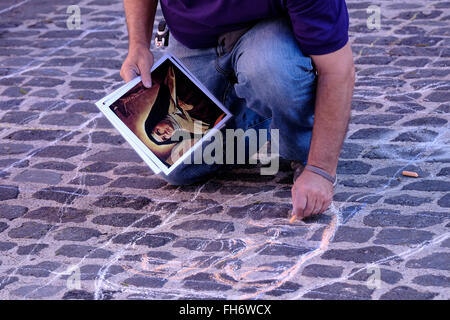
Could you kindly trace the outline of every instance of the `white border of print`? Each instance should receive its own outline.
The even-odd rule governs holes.
[[[109,107],[113,103],[120,98],[142,80],[140,76],[135,78],[118,89],[95,103],[100,110],[138,154],[151,169],[156,174],[163,172],[167,175],[169,174],[199,147],[202,145],[203,141],[207,140],[232,117],[231,112],[227,109],[187,70],[177,58],[170,54],[166,54],[154,64],[152,68],[152,72],[164,62],[168,59],[175,65],[197,86],[202,90],[204,94],[210,98],[217,106],[223,110],[226,115],[214,128],[210,130],[191,148],[186,152],[173,164],[169,167],[164,164],[114,113]]]

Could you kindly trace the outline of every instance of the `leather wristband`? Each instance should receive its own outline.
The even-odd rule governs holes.
[[[332,183],[334,185],[335,185],[336,179],[336,177],[331,176],[329,173],[322,169],[318,167],[311,165],[307,164],[305,167],[305,169],[321,176]]]

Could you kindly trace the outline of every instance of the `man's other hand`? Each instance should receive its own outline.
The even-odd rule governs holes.
[[[292,188],[292,196],[293,212],[292,214],[297,216],[297,219],[304,219],[304,218],[323,213],[330,206],[333,195],[333,187],[332,183],[321,176],[307,170],[304,170],[295,182]]]
[[[143,46],[138,46],[129,49],[128,55],[123,63],[121,68],[120,75],[126,83],[130,81],[139,75],[141,75],[142,81],[145,87],[149,88],[152,84],[150,72],[154,62],[154,58],[152,53],[147,47]]]

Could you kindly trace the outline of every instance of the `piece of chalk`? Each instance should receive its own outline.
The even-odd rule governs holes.
[[[296,215],[292,215],[291,219],[289,221],[290,224],[294,223],[297,218],[297,216]]]
[[[413,177],[417,178],[419,176],[418,173],[410,171],[402,171],[402,175],[404,176]]]

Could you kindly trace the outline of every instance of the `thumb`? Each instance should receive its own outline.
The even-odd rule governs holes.
[[[150,88],[152,85],[152,83],[150,71],[150,65],[147,63],[142,63],[139,67],[140,72],[143,85],[147,88]]]

